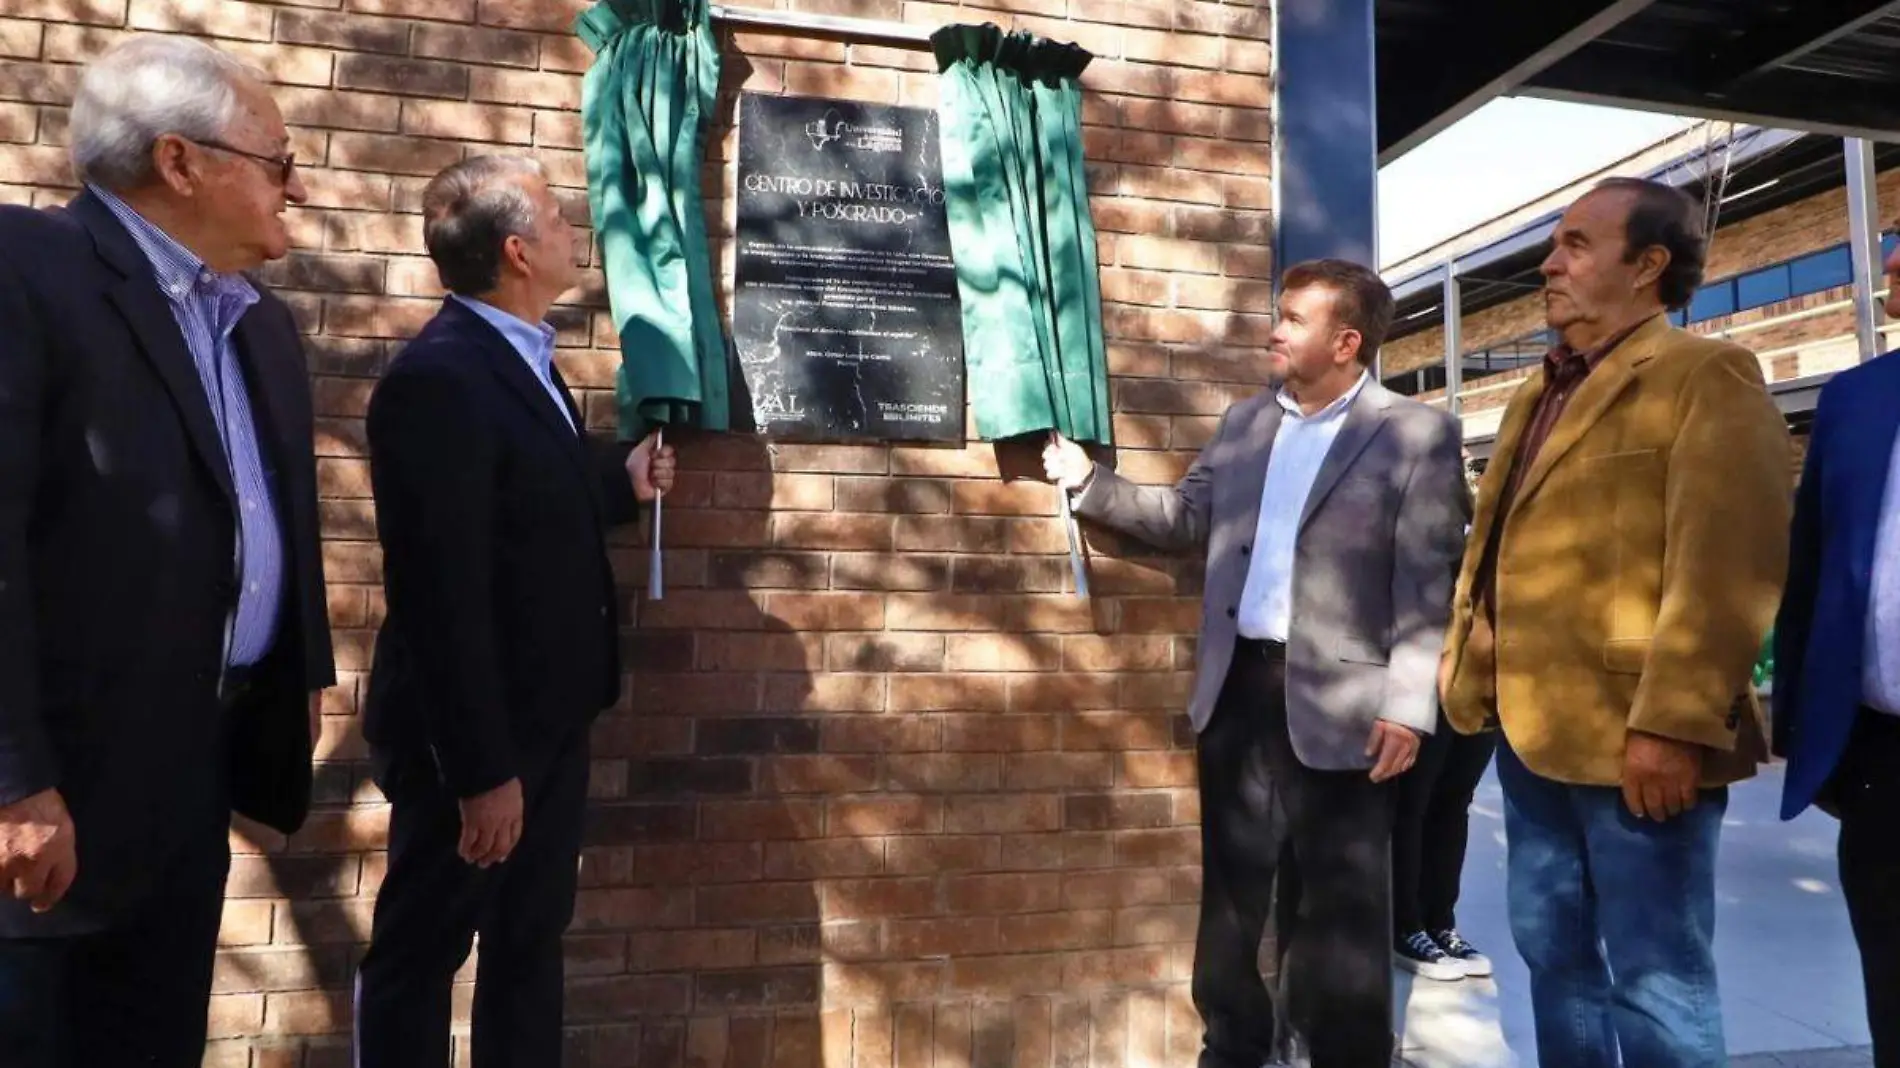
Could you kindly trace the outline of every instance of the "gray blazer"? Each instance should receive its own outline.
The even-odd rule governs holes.
[[[1325,771],[1369,768],[1365,749],[1374,720],[1383,719],[1429,733],[1437,722],[1436,676],[1470,512],[1458,424],[1449,414],[1392,393],[1369,381],[1351,406],[1305,503],[1296,552],[1287,661],[1287,706],[1292,745],[1304,765]],[[1197,733],[1210,722],[1231,664],[1237,633],[1237,615],[1257,525],[1268,459],[1283,413],[1271,389],[1230,407],[1187,475],[1174,487],[1138,487],[1101,466],[1074,504],[1077,513],[1162,548],[1206,547],[1206,582],[1190,718]]]

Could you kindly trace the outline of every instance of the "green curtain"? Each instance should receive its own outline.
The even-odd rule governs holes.
[[[634,440],[654,425],[681,425],[722,431],[730,426],[730,398],[726,344],[717,308],[700,182],[706,130],[715,106],[721,63],[706,0],[602,0],[577,18],[573,31],[597,54],[584,80],[582,110],[591,211],[603,257],[612,316],[620,337],[622,365],[616,380],[620,436]]]
[[[993,25],[943,27],[931,39],[941,77],[939,109],[946,204],[959,285],[972,408],[980,437],[993,440],[1052,428],[1077,441],[1112,443],[1096,239],[1089,208],[1080,122],[1081,98],[1078,78],[1093,56],[1077,46],[1004,31]]]

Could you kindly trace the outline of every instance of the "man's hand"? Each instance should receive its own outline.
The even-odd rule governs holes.
[[[629,453],[625,465],[632,482],[636,499],[642,502],[650,502],[669,491],[673,485],[676,468],[675,451],[671,445],[656,446],[658,431],[651,433]]]
[[[1382,720],[1375,722],[1365,751],[1367,756],[1377,758],[1369,775],[1374,783],[1385,782],[1409,770],[1415,763],[1420,746],[1420,735],[1403,726]]]
[[[485,793],[459,801],[462,828],[457,852],[465,862],[484,868],[505,861],[518,843],[523,830],[524,806],[521,782],[517,777]]]
[[[0,809],[0,891],[9,892],[15,899],[29,901],[34,912],[43,913],[52,909],[68,891],[77,875],[77,866],[74,825],[59,792],[50,788]]]
[[[1072,492],[1082,487],[1093,472],[1094,464],[1082,447],[1057,433],[1052,435],[1043,452],[1043,461],[1046,478],[1066,491]]]
[[[1704,751],[1702,746],[1632,730],[1627,736],[1622,786],[1625,803],[1631,812],[1640,818],[1664,821],[1694,807],[1697,800]]]

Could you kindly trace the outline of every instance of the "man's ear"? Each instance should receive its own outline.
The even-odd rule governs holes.
[[[530,271],[525,240],[519,235],[512,234],[504,238],[501,260],[503,267],[511,267],[518,273],[526,274]]]
[[[1635,288],[1640,289],[1657,283],[1672,261],[1672,254],[1662,246],[1652,245],[1642,251],[1637,259],[1638,271]]]
[[[1348,327],[1340,329],[1335,342],[1336,354],[1343,358],[1343,362],[1359,362],[1358,357],[1363,345],[1363,336],[1360,331],[1354,328]]]
[[[201,177],[194,166],[189,142],[175,134],[164,134],[156,139],[150,149],[150,158],[155,176],[178,196],[193,196],[197,190]]]

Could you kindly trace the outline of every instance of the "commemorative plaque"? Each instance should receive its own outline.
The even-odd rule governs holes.
[[[769,437],[810,440],[962,441],[964,427],[964,370],[960,310],[942,185],[936,113],[931,110],[834,100],[745,94],[741,101],[733,335],[753,427]]]

